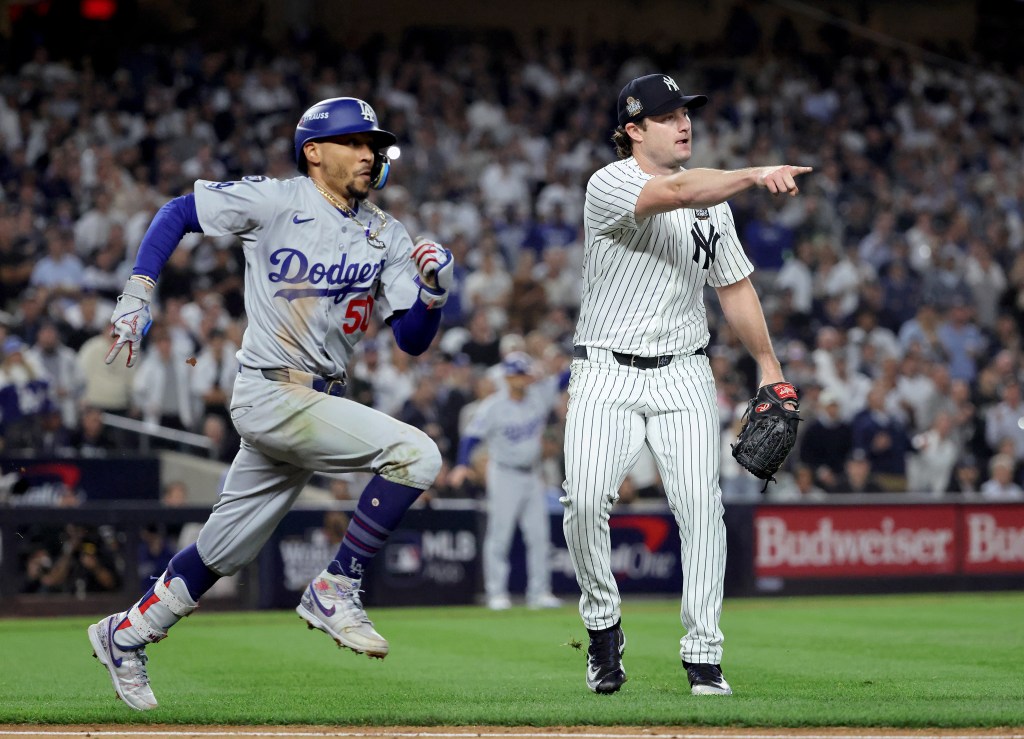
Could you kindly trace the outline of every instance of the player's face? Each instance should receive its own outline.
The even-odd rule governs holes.
[[[512,375],[507,375],[506,380],[510,388],[518,392],[524,391],[534,380],[533,376],[526,374],[510,374]]]
[[[371,172],[374,160],[373,139],[371,135],[366,133],[357,133],[337,136],[317,141],[321,176],[325,185],[332,191],[350,199],[361,200],[366,198],[370,192]]]
[[[634,151],[645,158],[656,167],[674,171],[687,162],[691,156],[692,130],[688,110],[684,107],[662,115],[646,118],[646,129],[637,129],[643,138],[639,145],[634,141]]]

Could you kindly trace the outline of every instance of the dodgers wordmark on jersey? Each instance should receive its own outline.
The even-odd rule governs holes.
[[[586,250],[584,256],[584,287],[575,344],[646,356],[690,353],[708,344],[709,334],[703,295],[704,284],[719,287],[737,282],[754,271],[739,242],[731,210],[726,202],[708,209],[679,209],[636,221],[634,211],[641,189],[653,176],[642,171],[633,157],[611,163],[594,174],[588,184],[584,215]]]
[[[247,266],[245,277],[245,300],[248,323],[238,357],[240,364],[255,369],[292,368],[326,377],[343,377],[354,347],[365,332],[375,305],[380,305],[381,316],[386,319],[395,311],[409,309],[417,298],[416,267],[408,257],[413,245],[404,225],[390,218],[372,244],[364,229],[375,230],[380,226],[376,213],[357,211],[361,224],[344,216],[322,196],[308,177],[280,180],[256,176],[230,182],[197,181],[194,190],[198,217],[206,236],[240,235]]]
[[[544,429],[558,393],[558,377],[546,377],[535,382],[527,388],[522,401],[511,398],[507,390],[500,390],[482,400],[467,428],[466,435],[486,440],[489,459],[500,464],[515,467],[528,467],[539,463],[541,456],[541,445]]]

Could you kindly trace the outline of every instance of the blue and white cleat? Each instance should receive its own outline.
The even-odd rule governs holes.
[[[309,628],[323,631],[332,637],[339,646],[373,658],[383,659],[389,652],[389,642],[375,630],[362,605],[359,595],[360,581],[322,572],[305,590],[296,611],[301,618],[306,621]]]
[[[94,656],[107,668],[117,695],[122,700],[131,708],[142,711],[155,709],[158,705],[151,688],[146,668],[147,657],[143,646],[132,650],[122,650],[114,643],[113,635],[124,614],[113,614],[88,627],[88,634],[93,650]]]

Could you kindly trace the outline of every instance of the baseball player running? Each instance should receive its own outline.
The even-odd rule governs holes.
[[[105,361],[110,364],[125,349],[129,368],[138,362],[141,341],[151,321],[150,302],[161,269],[185,232],[240,236],[246,260],[245,301],[248,325],[243,338],[230,412],[242,440],[217,502],[195,545],[180,551],[146,594],[126,611],[108,616],[87,629],[95,655],[107,669],[118,696],[134,709],[147,710],[158,706],[147,675],[145,646],[165,638],[170,627],[196,609],[199,598],[221,577],[231,575],[254,558],[314,472],[372,471],[375,475],[362,494],[336,557],[305,590],[296,611],[309,626],[324,631],[340,645],[372,657],[385,658],[390,647],[365,614],[359,595],[362,574],[410,506],[440,472],[441,454],[427,434],[344,397],[346,367],[376,305],[390,327],[401,350],[420,355],[435,336],[452,279],[453,261],[447,249],[427,241],[414,245],[404,227],[365,198],[384,185],[390,166],[384,151],[397,137],[379,128],[374,109],[361,99],[335,98],[318,102],[302,115],[294,134],[295,157],[302,176],[282,181],[256,176],[233,182],[196,181],[193,193],[172,200],[157,213],[142,242],[131,278],[127,282],[112,316],[114,343]]]
[[[572,363],[565,442],[564,531],[581,590],[580,613],[590,635],[586,683],[597,693],[616,693],[626,680],[620,596],[610,563],[609,515],[620,485],[645,443],[656,459],[680,533],[683,574],[681,656],[693,694],[732,694],[720,668],[723,637],[719,629],[726,550],[719,475],[720,433],[714,382],[705,348],[710,338],[702,296],[705,284],[715,287],[726,319],[759,364],[763,385],[784,380],[770,341],[758,296],[748,278],[753,268],[740,246],[727,198],[756,185],[775,193],[798,194],[794,177],[812,169],[786,165],[729,171],[682,168],[691,155],[690,111],[707,103],[705,95],[683,95],[673,78],[658,73],[633,79],[620,91],[614,140],[619,160],[597,171],[588,182],[585,204],[584,288]]]
[[[480,441],[486,441],[488,454],[486,488],[488,517],[483,546],[485,589],[488,607],[493,610],[505,610],[511,607],[508,591],[509,553],[516,526],[520,526],[527,553],[527,606],[534,609],[558,607],[562,603],[551,594],[550,553],[550,523],[540,466],[543,434],[558,393],[558,376],[537,378],[531,357],[524,352],[512,352],[501,362],[506,386],[484,399],[476,410],[460,443],[458,464],[452,471],[450,481],[458,488],[468,473],[470,456]]]

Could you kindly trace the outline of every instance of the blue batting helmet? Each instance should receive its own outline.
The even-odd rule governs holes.
[[[372,133],[376,157],[374,169],[374,188],[379,189],[386,181],[389,162],[383,151],[397,142],[397,136],[379,128],[376,114],[369,104],[357,98],[339,97],[320,101],[309,108],[300,119],[295,132],[295,157],[299,170],[305,174],[308,167],[303,149],[306,142],[351,133]]]

